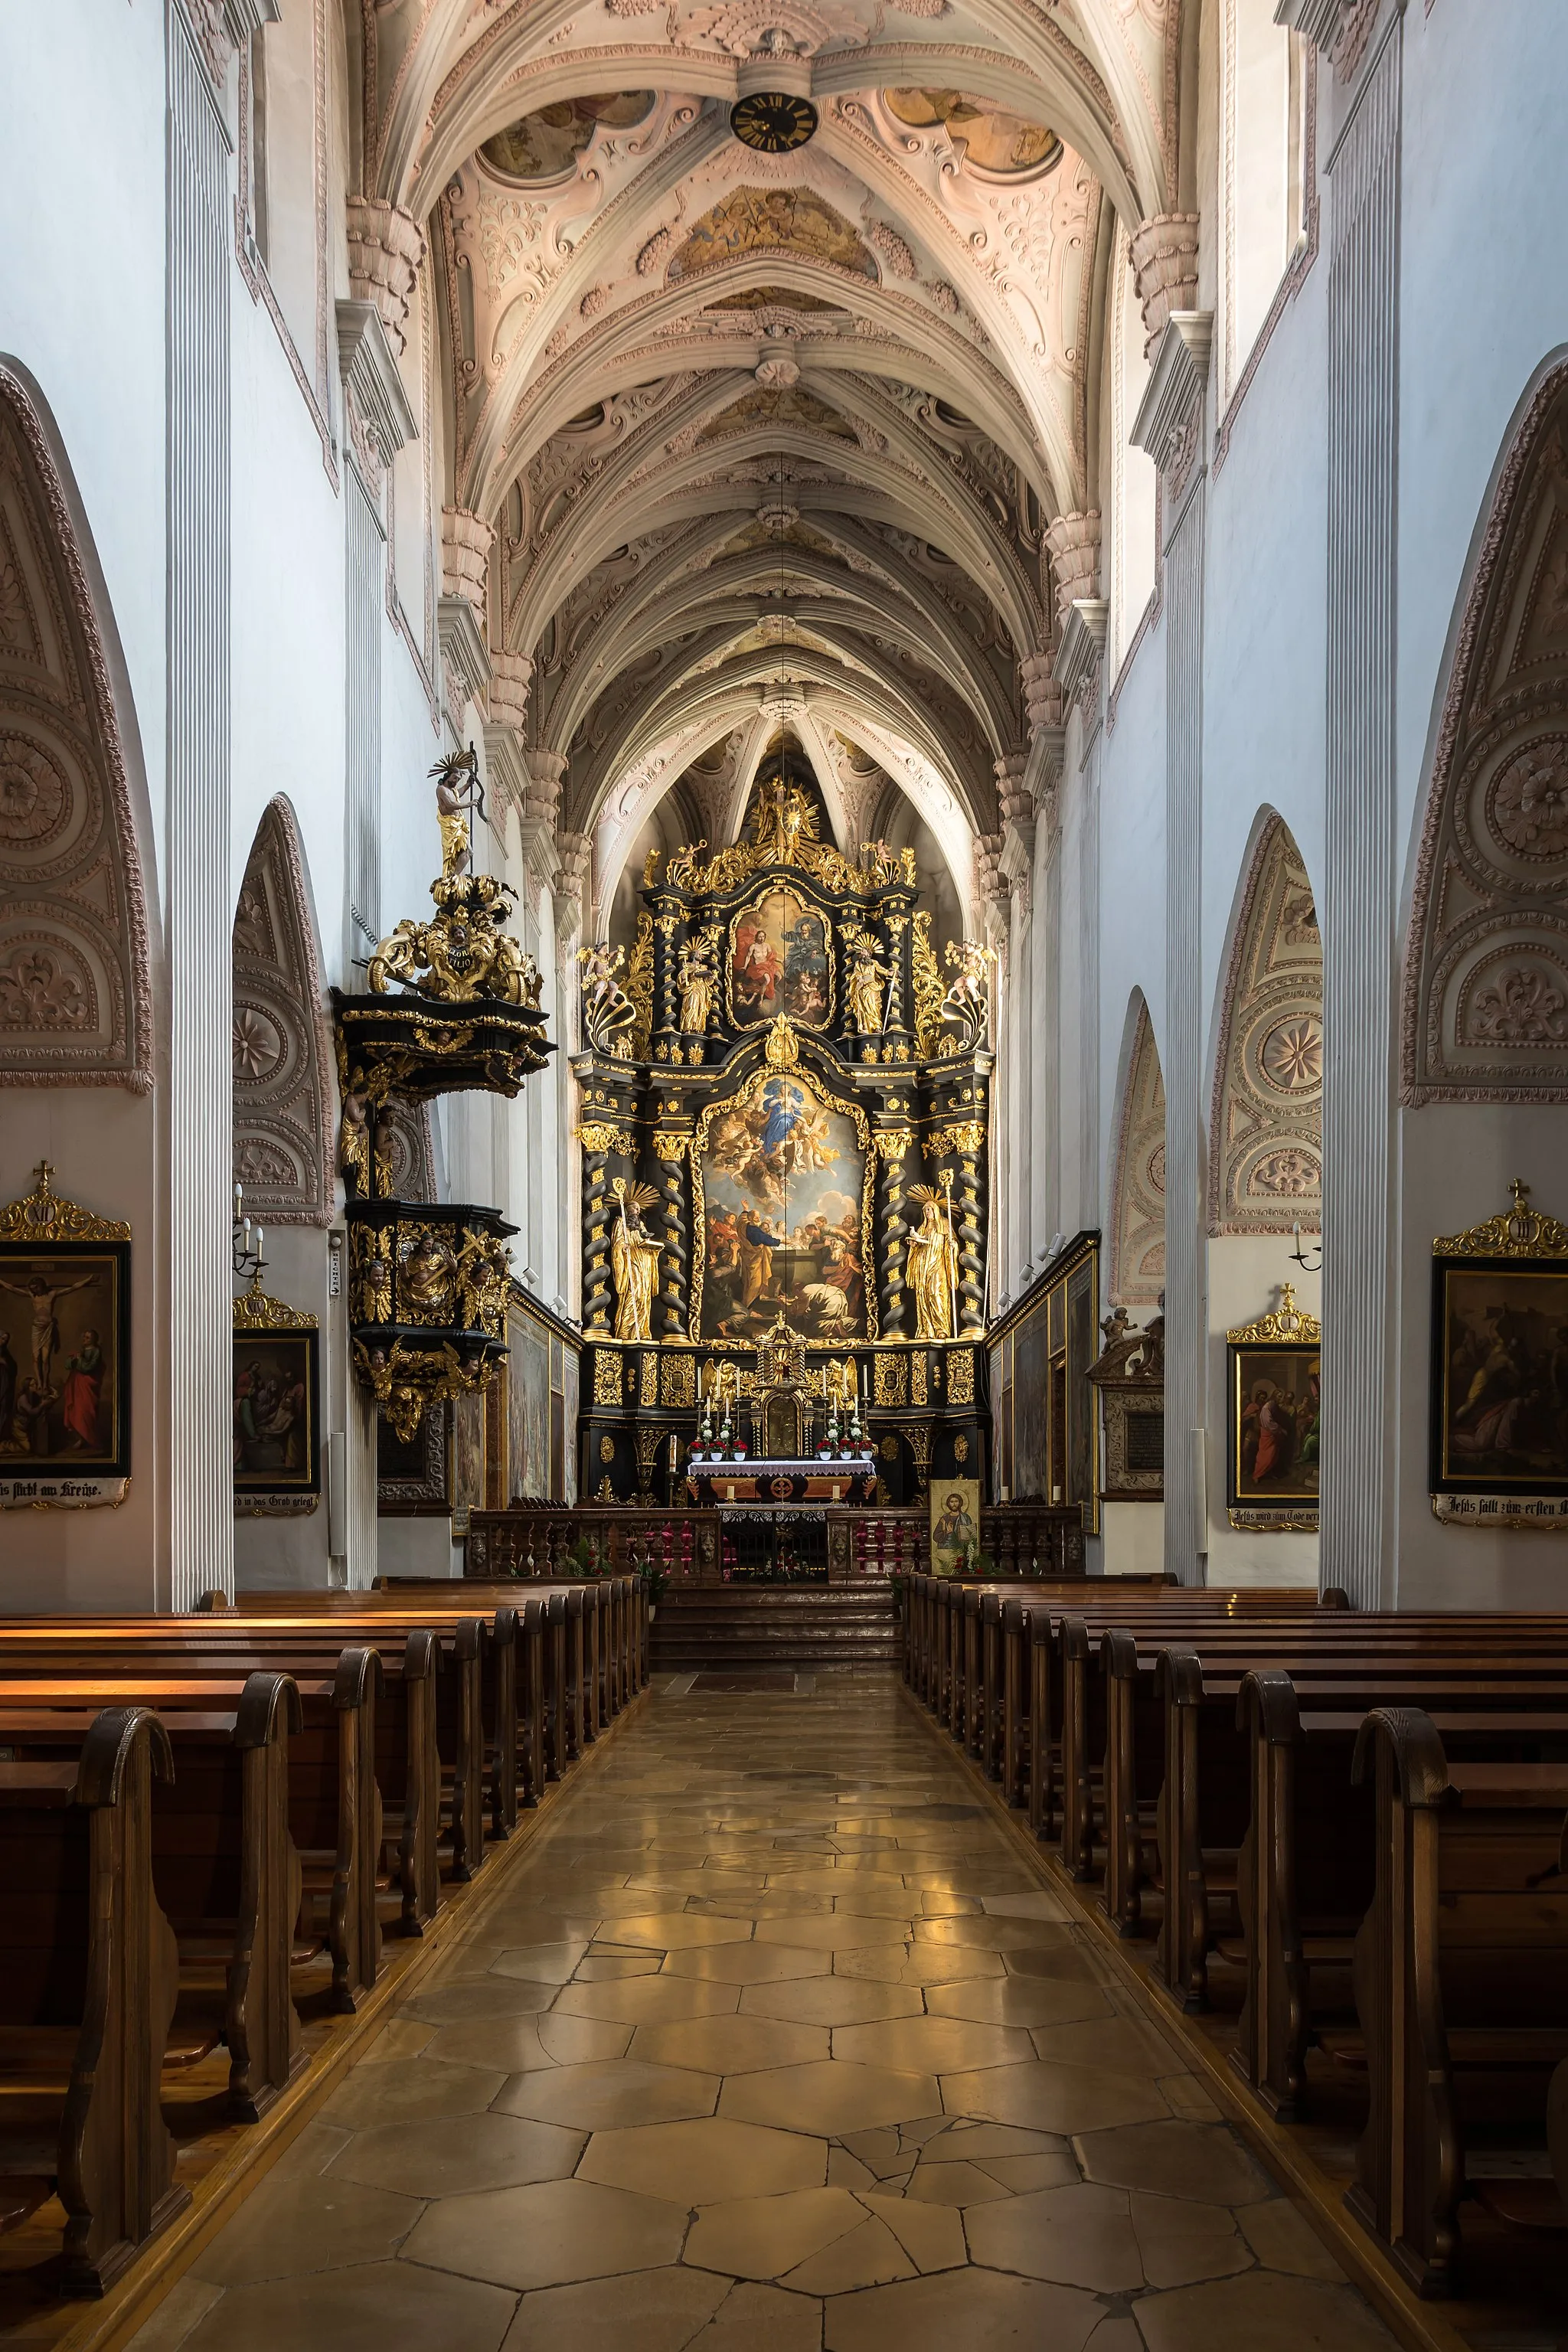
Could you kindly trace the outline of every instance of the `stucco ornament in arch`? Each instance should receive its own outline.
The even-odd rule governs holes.
[[[1112,1213],[1109,1287],[1111,1303],[1131,1306],[1158,1304],[1165,1279],[1165,1098],[1159,1050],[1145,1001],[1139,995],[1133,1039],[1123,1087],[1112,1182]]]
[[[1402,1041],[1404,1100],[1561,1104],[1568,1100],[1568,364],[1546,375],[1518,429],[1495,494],[1455,653],[1436,747],[1414,894],[1406,962]]]
[[[331,1147],[333,1106],[318,962],[298,835],[289,803],[280,796],[270,803],[258,826],[240,890],[233,928],[233,1171],[244,1187],[247,1210],[271,1223],[329,1225],[334,1211]]]
[[[1317,1232],[1321,1223],[1323,1051],[1321,938],[1312,887],[1289,830],[1277,815],[1267,824],[1256,848],[1227,970],[1210,1129],[1209,1230],[1215,1234],[1289,1233],[1294,1224]]]
[[[121,1085],[145,1092],[152,1085],[152,1017],[145,905],[125,761],[100,632],[60,476],[30,395],[18,377],[0,365],[0,1085]]]

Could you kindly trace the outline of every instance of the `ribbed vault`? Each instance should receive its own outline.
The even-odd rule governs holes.
[[[386,312],[424,272],[446,374],[448,593],[467,596],[485,626],[500,683],[491,707],[517,733],[535,813],[583,844],[597,908],[667,794],[712,838],[738,822],[757,761],[786,725],[846,841],[907,802],[939,848],[967,923],[978,929],[1006,826],[1028,803],[1031,752],[1060,716],[1050,673],[1060,606],[1096,589],[1095,404],[1110,238],[1118,217],[1131,234],[1150,327],[1183,299],[1178,0],[365,0],[356,29],[363,166],[349,230],[360,276]],[[736,99],[770,89],[805,104],[809,137],[764,152],[735,134]]]

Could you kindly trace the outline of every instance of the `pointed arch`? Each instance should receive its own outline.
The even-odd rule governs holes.
[[[1129,1007],[1112,1183],[1109,1288],[1111,1304],[1156,1305],[1163,1289],[1165,1271],[1165,1099],[1159,1050],[1145,999],[1135,988]]]
[[[146,907],[122,734],[105,655],[108,618],[100,625],[72,505],[30,385],[7,364],[0,363],[0,1084],[28,1086],[120,1085],[145,1092],[153,1083],[153,1028]]]
[[[1416,868],[1405,961],[1402,1033],[1403,1090],[1405,1102],[1568,1103],[1568,364],[1560,358],[1542,376],[1511,436],[1491,496],[1449,668]]]
[[[244,1184],[247,1207],[271,1223],[328,1225],[334,1213],[331,1137],[332,1092],[315,932],[296,821],[288,798],[279,795],[262,815],[247,862],[233,925],[233,1175]]]
[[[1292,835],[1279,814],[1269,814],[1258,832],[1236,921],[1225,981],[1210,1121],[1209,1228],[1212,1234],[1288,1233],[1296,1223],[1313,1233],[1321,1229],[1322,1193],[1322,948],[1313,888]]]

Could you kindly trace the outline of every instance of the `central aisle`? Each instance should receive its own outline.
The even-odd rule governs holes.
[[[561,1804],[474,1941],[456,1947],[136,2340],[142,2352],[367,2352],[406,2342],[425,2352],[990,2352],[1003,2347],[1100,2352],[1387,2347],[1393,2340],[1217,2114],[1200,2084],[1030,1873],[957,1762],[887,1674],[668,1679]]]

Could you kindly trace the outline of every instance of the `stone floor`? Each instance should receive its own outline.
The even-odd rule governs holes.
[[[1025,1864],[943,1743],[885,1675],[821,1673],[780,1690],[777,1678],[668,1677],[599,1766],[565,1795],[501,1899],[423,1986],[135,2340],[140,2352],[370,2352],[406,2341],[423,2352],[982,2352],[1024,2345],[1060,2352],[1386,2350],[1392,2340],[1299,2215],[1221,2120],[1197,2078]]]

